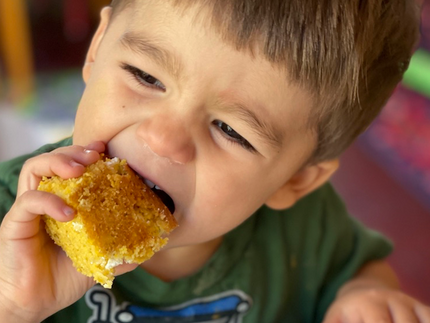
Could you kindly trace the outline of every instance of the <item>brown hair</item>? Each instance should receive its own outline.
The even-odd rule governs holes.
[[[313,163],[336,157],[349,146],[356,137],[365,130],[380,111],[396,87],[408,65],[412,51],[418,37],[419,11],[414,0],[234,0],[172,0],[169,2],[180,8],[196,6],[211,17],[211,23],[221,34],[224,40],[240,50],[246,50],[252,53],[257,45],[267,60],[285,69],[290,80],[307,90],[313,98],[315,107],[311,112],[308,125],[317,133],[318,144],[309,162]],[[114,13],[137,1],[135,0],[112,0]]]

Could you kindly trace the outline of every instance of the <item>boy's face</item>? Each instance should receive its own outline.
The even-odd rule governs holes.
[[[285,73],[274,67],[257,53],[254,58],[247,53],[238,51],[222,41],[218,33],[208,27],[203,27],[206,16],[196,16],[190,12],[182,15],[163,1],[138,10],[126,10],[115,17],[107,29],[109,9],[103,12],[101,24],[88,54],[84,75],[87,86],[79,106],[75,125],[74,144],[85,145],[96,140],[105,141],[109,155],[127,159],[131,167],[143,177],[152,181],[170,195],[176,205],[174,214],[180,225],[170,236],[169,247],[200,243],[214,239],[231,230],[246,219],[297,172],[310,155],[315,145],[315,140],[306,127],[310,104],[304,92],[288,83]]]

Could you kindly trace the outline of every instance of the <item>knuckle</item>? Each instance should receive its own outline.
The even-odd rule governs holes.
[[[62,162],[67,161],[71,159],[70,155],[68,154],[64,151],[53,151],[52,150],[51,155],[54,156],[55,160],[61,161]]]
[[[42,205],[46,208],[51,207],[49,206],[55,205],[62,201],[59,197],[52,193],[35,190],[29,190],[22,193],[22,195],[18,197],[15,203],[18,208],[24,208],[33,207],[37,204]]]
[[[42,197],[43,193],[42,191],[34,190],[29,190],[25,192],[24,191],[22,199],[23,198],[30,198],[35,200],[39,200]]]
[[[30,207],[36,202],[40,200],[37,196],[39,192],[34,190],[28,190],[24,192],[16,199],[14,204],[12,208],[15,211],[21,212],[32,208]]]
[[[404,292],[395,291],[390,294],[388,300],[390,303],[397,304],[403,304],[408,305],[413,303],[414,302],[413,298],[412,298],[406,294],[402,293]]]
[[[33,167],[32,166],[32,165],[42,158],[46,156],[47,154],[48,153],[44,153],[30,158],[25,161],[22,168],[23,171],[28,169]]]
[[[52,151],[52,153],[57,154],[63,154],[65,155],[69,153],[73,153],[80,152],[84,150],[84,147],[83,147],[79,145],[70,145],[72,146],[61,147],[56,149]]]
[[[51,193],[46,193],[45,196],[45,201],[43,201],[49,205],[56,205],[60,203],[62,203],[62,199],[56,195]]]
[[[392,322],[391,318],[386,317],[382,317],[377,319],[376,318],[375,323],[390,323]]]
[[[28,190],[24,192],[16,199],[15,204],[18,208],[22,208],[32,197],[34,195],[34,191],[30,190]]]
[[[425,322],[430,322],[430,307],[419,302],[415,304],[414,308],[415,314],[416,312],[419,317],[425,318],[426,319],[422,321]]]

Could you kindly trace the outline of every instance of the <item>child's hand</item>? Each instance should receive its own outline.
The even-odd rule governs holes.
[[[356,286],[349,288],[344,292],[339,295],[328,311],[325,318],[324,323],[420,323],[430,323],[430,308],[398,290],[381,286],[360,286],[358,283]]]
[[[399,291],[381,287],[377,288],[372,288],[350,291],[338,299],[333,303],[326,316],[324,323],[392,323],[430,323],[430,308],[424,305]]]
[[[65,179],[82,175],[86,166],[97,161],[99,157],[99,153],[104,151],[105,147],[103,143],[97,142],[86,147],[74,146],[61,148],[50,153],[44,154],[28,160],[24,165],[19,179],[17,197],[14,204],[4,219],[0,229],[0,322],[39,322],[54,313],[78,300],[94,283],[92,279],[84,276],[76,271],[70,260],[60,248],[54,244],[45,231],[40,215],[45,214],[59,221],[69,221],[73,219],[74,211],[66,206],[63,200],[52,194],[36,190],[42,177],[57,175]]]

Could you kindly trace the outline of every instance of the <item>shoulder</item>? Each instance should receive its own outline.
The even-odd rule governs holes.
[[[259,226],[274,234],[281,236],[283,241],[288,244],[289,248],[306,257],[311,254],[315,263],[319,263],[320,269],[322,269],[324,262],[327,267],[340,267],[349,259],[353,259],[356,254],[361,261],[384,258],[391,250],[391,244],[385,237],[361,224],[357,219],[350,215],[344,203],[332,185],[328,183],[299,201],[291,208],[279,211],[273,210],[266,207],[261,209],[258,215]]]
[[[14,202],[16,196],[18,179],[23,165],[27,160],[43,153],[48,152],[60,147],[69,145],[73,142],[71,138],[67,138],[59,142],[52,144],[48,144],[29,154],[23,155],[7,161],[0,162],[0,218],[2,218],[8,211]]]
[[[284,263],[289,264],[287,274],[294,275],[295,279],[304,285],[299,285],[299,292],[303,298],[315,300],[315,312],[320,322],[329,305],[333,300],[339,288],[357,272],[365,264],[370,261],[385,258],[391,251],[391,243],[378,233],[364,226],[356,219],[349,214],[343,201],[330,184],[326,184],[316,191],[305,197],[289,209],[278,211],[263,207],[257,215],[258,244],[263,244],[266,250],[272,250],[278,248],[273,256],[274,260],[284,256]]]
[[[273,210],[267,207],[263,207],[259,211],[260,216],[264,216],[269,215],[273,217],[278,221],[287,222],[290,224],[303,225],[307,226],[321,224],[321,222],[331,221],[335,221],[343,219],[349,219],[349,215],[345,205],[341,198],[334,189],[330,183],[325,184],[325,185],[299,200],[295,205],[288,209],[280,210]]]
[[[281,210],[274,210],[264,206],[256,213],[256,235],[260,244],[273,244],[274,239],[278,241],[280,248],[284,248],[288,249],[288,253],[294,254],[303,259],[311,256],[315,258],[311,261],[316,264],[320,261],[319,257],[329,257],[340,252],[347,254],[353,247],[355,232],[355,226],[352,219],[349,215],[342,200],[330,184],[327,184],[300,200],[292,208]],[[339,250],[339,241],[344,241],[341,245],[343,250]],[[266,238],[270,235],[270,239]]]

